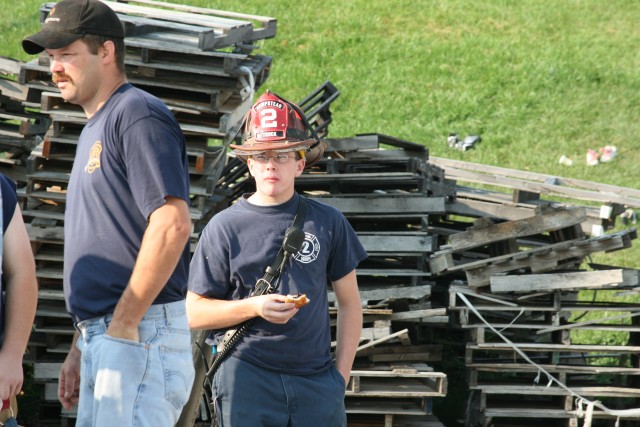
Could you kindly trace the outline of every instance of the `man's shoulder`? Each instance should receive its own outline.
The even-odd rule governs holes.
[[[334,206],[322,201],[322,198],[306,198],[308,204],[310,209],[322,212],[323,215],[327,215],[339,217],[343,216],[342,212]]]
[[[124,89],[122,93],[124,99],[129,103],[135,104],[139,106],[146,105],[157,107],[160,107],[168,111],[168,107],[156,96],[144,90],[134,86],[130,84],[127,84]]]

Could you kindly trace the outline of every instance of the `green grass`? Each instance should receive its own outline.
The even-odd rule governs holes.
[[[334,117],[329,136],[341,137],[367,132],[384,133],[428,146],[432,155],[626,186],[636,187],[640,158],[635,141],[640,129],[640,58],[637,53],[640,36],[637,21],[640,16],[640,3],[620,0],[507,1],[426,0],[370,1],[314,0],[295,5],[288,1],[226,0],[183,0],[175,2],[277,18],[277,37],[261,42],[260,52],[274,57],[271,75],[264,87],[298,101],[325,80],[331,80],[342,92],[332,107]],[[5,9],[7,16],[0,25],[5,42],[0,46],[0,55],[27,60],[20,47],[20,38],[36,30],[40,0],[25,0]],[[617,145],[620,155],[614,163],[587,168],[583,159],[588,148],[598,148],[608,144]],[[445,144],[447,133],[480,134],[484,140],[477,150],[464,153],[450,150]],[[576,161],[572,168],[559,166],[558,158],[564,154]]]

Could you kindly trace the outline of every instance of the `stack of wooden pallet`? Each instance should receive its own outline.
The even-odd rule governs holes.
[[[26,182],[26,168],[27,158],[35,147],[42,142],[42,137],[50,125],[50,119],[47,114],[29,110],[25,105],[28,89],[24,86],[8,78],[19,74],[22,62],[5,58],[0,58],[0,151],[4,154],[0,160],[3,173],[16,182],[20,186],[24,186]]]
[[[638,321],[639,305],[635,303],[640,272],[587,262],[594,253],[626,250],[637,237],[637,228],[628,225],[615,228],[617,216],[626,209],[640,207],[640,191],[636,190],[441,159],[431,160],[445,169],[445,176],[457,180],[457,198],[446,206],[457,232],[450,234],[430,259],[430,270],[436,281],[450,279],[449,307],[454,327],[468,331],[464,357],[469,392],[465,426],[501,427],[531,425],[577,426],[592,416],[592,425],[608,425],[619,417],[620,425],[637,425],[640,415],[615,410],[638,407]],[[464,181],[508,188],[512,194],[461,186]],[[553,203],[540,197],[546,194],[555,196]],[[448,224],[443,217],[437,225],[440,230]]]
[[[638,287],[639,271],[611,270],[504,276],[491,279],[492,296],[470,292],[468,287],[451,286],[451,310],[458,313],[460,327],[467,329],[473,338],[466,346],[465,362],[471,394],[469,416],[478,425],[537,425],[543,418],[546,425],[578,426],[580,415],[584,415],[589,401],[598,401],[612,411],[595,406],[593,417],[605,420],[616,420],[617,414],[613,410],[637,407],[638,391],[638,323],[635,319],[640,313],[640,306],[619,297],[621,291]],[[584,301],[579,298],[578,291],[598,292],[598,302]],[[609,345],[613,335],[618,340],[627,335],[627,345]],[[593,336],[594,331],[600,332],[598,341],[584,338]],[[638,414],[624,422],[637,422]],[[585,331],[590,331],[591,335],[580,335]]]
[[[430,157],[425,146],[380,134],[363,134],[345,138],[328,138],[328,127],[333,118],[329,107],[340,92],[327,81],[299,103],[328,147],[323,159],[297,179],[297,191],[340,208],[350,222],[370,255],[357,269],[364,312],[363,334],[345,398],[350,426],[442,426],[431,410],[448,396],[448,380],[458,372],[439,370],[442,360],[453,353],[467,374],[468,401],[455,416],[469,427],[505,427],[515,425],[577,426],[596,398],[607,406],[593,405],[594,422],[608,423],[619,414],[608,410],[618,405],[637,406],[639,306],[632,302],[638,292],[638,271],[587,263],[594,253],[627,250],[637,235],[635,227],[615,227],[617,216],[626,209],[640,208],[639,190]],[[226,154],[253,94],[268,78],[272,58],[254,53],[256,41],[275,36],[275,19],[143,0],[109,3],[123,20],[126,32],[128,80],[161,98],[173,110],[187,138],[192,192],[192,245],[211,216],[254,188],[245,164]],[[18,76],[17,81],[0,79],[0,147],[6,154],[0,169],[18,183],[20,200],[37,262],[40,299],[28,357],[45,389],[41,421],[53,426],[60,423],[56,392],[57,369],[69,346],[72,327],[63,303],[61,283],[65,193],[78,136],[86,120],[78,107],[65,103],[51,82],[46,54],[28,63],[2,60],[0,70]],[[195,390],[182,426],[206,420],[201,391]],[[618,334],[616,340],[629,345],[607,345],[607,335],[589,340],[584,331]],[[439,336],[465,336],[450,349]],[[53,4],[45,4],[40,11],[44,18]],[[331,306],[332,319],[340,307]],[[332,305],[336,296],[329,290]]]
[[[362,342],[358,349],[345,400],[350,425],[373,425],[404,426],[442,425],[432,416],[433,399],[447,396],[447,374],[435,371],[431,364],[442,358],[442,346],[426,344],[418,332],[420,328],[449,324],[445,309],[433,309],[430,298],[432,286],[428,269],[428,258],[437,248],[437,241],[427,230],[430,215],[443,214],[446,200],[454,196],[453,187],[443,179],[442,169],[428,164],[428,150],[423,146],[376,133],[340,139],[327,139],[329,146],[326,156],[312,173],[304,174],[297,180],[297,190],[340,209],[352,225],[370,256],[357,269],[361,298],[365,309]],[[329,292],[330,301],[334,302],[334,294]]]
[[[118,15],[124,25],[126,50],[125,65],[128,81],[160,98],[176,116],[186,138],[191,190],[192,246],[196,243],[200,232],[210,217],[228,201],[226,195],[216,193],[215,182],[226,162],[226,146],[234,137],[244,116],[253,102],[253,95],[269,77],[272,57],[257,54],[258,41],[276,36],[276,20],[272,18],[144,0],[123,2],[105,1]],[[63,302],[62,280],[64,233],[64,211],[67,186],[79,135],[87,120],[79,106],[65,103],[51,79],[48,56],[43,53],[30,62],[1,61],[2,73],[16,78],[0,80],[0,146],[7,153],[0,167],[2,171],[18,183],[20,203],[36,259],[39,285],[39,302],[34,330],[30,342],[29,361],[35,364],[36,380],[45,383],[45,402],[49,400],[59,413],[55,388],[50,386],[57,378],[56,369],[69,348],[73,328]],[[46,3],[39,10],[43,21],[55,3]]]
[[[469,426],[539,425],[540,420],[564,426],[577,426],[578,420],[588,417],[588,405],[598,399],[610,406],[595,406],[594,417],[604,423],[620,414],[610,409],[636,399],[634,369],[638,368],[635,324],[623,326],[632,321],[639,307],[632,303],[614,302],[602,305],[587,299],[581,291],[590,287],[586,283],[598,283],[604,289],[637,288],[637,270],[614,273],[614,267],[598,266],[608,274],[589,271],[597,266],[584,264],[594,253],[627,250],[638,234],[634,226],[614,230],[617,216],[626,209],[640,207],[640,192],[636,190],[428,157],[411,143],[379,135],[360,135],[353,138],[329,140],[330,150],[314,172],[300,177],[297,189],[342,209],[372,256],[357,269],[362,299],[369,311],[365,317],[364,342],[357,355],[354,372],[361,372],[362,366],[388,373],[410,368],[414,347],[423,348],[422,362],[426,362],[435,349],[426,350],[420,315],[444,308],[431,294],[432,290],[449,289],[448,313],[456,314],[450,324],[430,322],[428,328],[468,331],[465,349],[459,356],[464,362],[470,389],[464,422]],[[398,417],[427,406],[431,399],[401,403],[406,412],[394,411],[392,394],[381,386],[372,402],[362,402],[350,388],[346,400],[352,422],[357,423],[363,408],[374,406],[378,413],[386,411],[385,425],[404,425]],[[629,334],[629,346],[607,346],[606,342],[574,335],[579,330],[610,330]],[[539,375],[557,381],[554,387],[524,386],[527,377],[540,369],[523,361],[546,361]],[[601,322],[578,322],[583,312],[591,316],[605,309],[616,312],[618,324],[608,325],[609,315]],[[504,284],[519,286],[518,297],[505,296]],[[477,314],[473,305],[479,299],[493,301],[497,307],[483,304]],[[498,185],[511,189],[511,193],[485,189]],[[639,418],[624,413],[621,423]],[[375,310],[391,310],[390,319]],[[544,200],[545,195],[553,195],[556,201]],[[402,380],[390,381],[401,389]],[[426,422],[414,417],[412,423]],[[556,287],[544,289],[552,281]],[[501,334],[509,341],[500,341]]]

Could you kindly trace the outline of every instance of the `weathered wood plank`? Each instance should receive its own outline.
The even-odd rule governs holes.
[[[118,14],[127,35],[139,33],[146,28],[153,30],[160,26],[166,31],[170,31],[174,27],[175,34],[179,34],[189,28],[192,35],[197,41],[197,48],[204,50],[210,50],[233,45],[237,43],[251,43],[253,32],[252,23],[228,18],[218,17],[173,10],[169,10],[152,7],[139,6],[103,0],[104,3],[108,5]],[[45,5],[42,9],[45,13],[50,10],[49,5]],[[143,22],[140,17],[145,18]]]
[[[392,195],[367,194],[363,195],[335,196],[326,196],[316,197],[318,200],[333,206],[340,210],[345,215],[366,213],[372,215],[386,215],[418,213],[419,214],[440,214],[445,213],[445,199],[441,197],[428,197],[425,195],[408,195],[404,196]]]
[[[364,344],[359,346],[356,350],[356,357],[358,354],[358,352],[363,350],[394,339],[398,338],[403,339],[408,336],[408,329],[403,329],[403,330],[393,333],[381,338]]]
[[[480,164],[430,157],[430,162],[444,168],[447,177],[452,179],[483,184],[495,185],[538,193],[562,196],[574,199],[607,203],[614,203],[635,208],[640,207],[640,190],[559,177]]]
[[[151,19],[132,15],[118,14],[125,30],[125,44],[128,37],[143,37],[147,34],[154,34],[163,33],[169,36],[203,50],[212,50],[220,47],[229,46],[237,42],[248,39],[251,32],[250,24],[246,24],[243,29],[239,27],[232,29],[229,34],[224,28],[214,28],[207,25],[203,25],[203,21],[197,21],[197,18],[190,22],[186,21],[165,21],[157,19]],[[145,10],[149,8],[141,8],[141,10]]]
[[[388,232],[382,231],[380,232],[358,232],[358,238],[370,256],[375,253],[392,253],[398,255],[409,253],[427,254],[432,253],[437,249],[437,240],[429,234],[425,232]]]
[[[358,276],[372,276],[393,277],[397,276],[408,277],[419,277],[424,278],[432,276],[428,271],[423,271],[416,269],[406,269],[388,268],[390,269],[382,268],[358,268],[356,272]]]
[[[350,383],[345,393],[346,396],[391,397],[415,397],[442,396],[446,395],[447,387],[447,378],[446,374],[438,372],[425,372],[417,371],[410,373],[406,371],[398,372],[391,370],[386,371],[378,370],[352,370]]]
[[[35,227],[30,224],[25,224],[29,237],[30,241],[40,241],[45,242],[49,241],[58,242],[64,240],[64,232],[63,227],[46,227],[48,228]]]
[[[400,422],[403,418],[398,416],[398,414],[406,415],[413,420],[417,421],[420,424],[400,424],[396,423],[391,426],[396,427],[443,427],[441,423],[435,424],[430,423],[424,424],[424,423],[434,419],[425,415],[431,412],[431,402],[424,402],[432,398],[414,399],[398,398],[381,401],[377,399],[363,398],[355,396],[346,396],[345,401],[346,412],[349,414],[365,414],[369,415],[373,414],[386,416],[393,415],[393,420]],[[383,419],[380,423],[372,424],[368,416],[366,423],[353,425],[353,421],[351,418],[348,425],[353,427],[362,426],[370,427],[375,426],[385,426]]]
[[[597,319],[587,321],[579,322],[574,322],[567,325],[557,326],[549,328],[539,330],[536,334],[540,334],[563,330],[581,328],[591,325],[598,325],[600,322],[616,320],[627,319],[640,315],[640,313],[636,312],[623,315],[613,316],[609,316]],[[609,324],[610,329],[614,329],[616,325]],[[624,329],[626,325],[619,325],[620,329]]]
[[[62,363],[48,362],[39,362],[34,364],[34,379],[38,381],[47,380],[57,380],[59,376],[59,372],[62,365]]]
[[[514,343],[518,348],[525,352],[579,352],[622,353],[635,353],[640,352],[640,346],[608,345],[582,344],[574,344],[570,345],[558,344],[536,343]],[[512,350],[513,348],[510,344],[504,343],[468,343],[466,349],[479,350]]]
[[[495,293],[506,292],[527,293],[531,292],[560,290],[565,291],[577,291],[585,289],[610,289],[639,286],[640,280],[640,271],[616,269],[611,270],[568,272],[541,274],[494,276],[490,277],[490,290]]]
[[[559,262],[568,259],[578,260],[594,252],[603,251],[608,252],[630,247],[632,239],[638,238],[636,228],[632,228],[618,232],[588,239],[579,239],[552,244],[512,254],[503,255],[487,259],[465,263],[455,266],[445,265],[447,272],[465,271],[469,287],[477,287],[489,285],[491,276],[528,267],[534,273],[552,270],[557,267]],[[445,271],[440,260],[443,256],[451,256],[447,253],[433,255],[429,261],[431,273],[441,274]]]
[[[154,0],[132,0],[128,3],[135,3],[153,6],[158,6],[188,13],[204,15],[216,16],[235,20],[257,22],[260,26],[257,28],[253,27],[253,39],[262,39],[274,37],[276,34],[277,19],[271,17],[258,15],[246,14],[237,12],[220,10],[199,7],[158,1]]]
[[[452,234],[449,239],[450,250],[457,251],[468,249],[508,239],[514,239],[557,230],[578,224],[586,220],[586,213],[584,208],[578,207],[563,209],[545,209],[542,213],[519,220],[511,221],[475,228],[473,227],[466,231],[458,233]]]
[[[366,357],[376,362],[417,362],[442,361],[442,345],[423,344],[421,345],[410,345],[382,346],[359,349],[357,355],[359,357]]]
[[[598,375],[602,374],[617,375],[631,375],[636,376],[640,375],[640,369],[629,367],[586,365],[548,364],[539,364],[538,366],[527,363],[488,363],[470,362],[465,364],[467,368],[480,371],[502,373],[538,373],[540,367],[551,373],[583,375]]]
[[[402,312],[394,312],[391,316],[391,320],[402,321],[413,321],[427,317],[439,316],[443,316],[447,314],[447,310],[444,308],[438,308],[436,309],[432,309],[414,310]]]
[[[540,423],[544,423],[544,419],[570,419],[577,418],[577,411],[545,408],[544,409],[528,408],[501,408],[487,407],[484,411],[484,415],[489,418],[533,418],[538,419]],[[598,417],[596,413],[601,411],[594,411],[594,416]]]
[[[401,286],[385,288],[364,290],[365,289],[360,289],[360,297],[363,302],[375,300],[396,299],[404,298],[415,299],[419,299],[427,297],[431,294],[431,285],[423,285],[419,286]],[[328,295],[329,302],[336,302],[335,292],[329,290]]]
[[[570,386],[571,392],[563,388],[555,386],[545,387],[547,386],[536,386],[528,384],[514,385],[509,384],[499,385],[493,384],[489,385],[481,384],[479,385],[470,387],[471,389],[480,390],[484,393],[489,394],[503,394],[526,395],[551,396],[572,396],[572,392],[584,397],[602,396],[628,398],[633,397],[635,398],[640,397],[640,389],[635,388],[623,387],[593,386]]]

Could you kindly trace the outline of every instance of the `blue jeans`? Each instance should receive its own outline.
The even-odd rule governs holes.
[[[345,387],[344,378],[334,366],[320,373],[308,375],[289,375],[271,371],[230,356],[221,365],[214,376],[213,387],[213,397],[219,427],[346,427],[346,415],[344,403]]]
[[[82,353],[80,390],[76,427],[127,426],[143,427],[174,426],[180,415],[182,408],[188,400],[195,374],[191,350],[191,341],[184,301],[151,306],[139,324],[139,342],[113,338],[105,334],[112,315],[86,320],[77,325],[81,335],[76,344]]]

